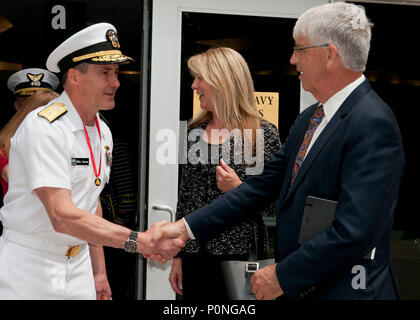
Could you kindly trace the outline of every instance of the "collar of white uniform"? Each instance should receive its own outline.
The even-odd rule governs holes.
[[[56,102],[60,102],[65,104],[67,108],[68,116],[70,120],[72,126],[71,130],[73,131],[71,132],[80,131],[78,130],[84,131],[82,119],[81,118],[70,99],[66,91],[63,91],[61,95],[57,100]],[[96,115],[96,119],[97,117],[100,128],[102,138],[104,135],[103,124],[100,118],[99,113],[97,113]]]

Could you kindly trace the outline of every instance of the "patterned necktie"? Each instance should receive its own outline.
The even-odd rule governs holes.
[[[324,112],[322,104],[319,104],[314,113],[311,119],[304,137],[304,139],[301,145],[294,164],[291,181],[290,185],[293,184],[301,166],[305,157],[308,147],[309,146],[315,131],[321,122],[324,116]]]

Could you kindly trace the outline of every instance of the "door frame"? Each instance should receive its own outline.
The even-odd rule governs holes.
[[[317,5],[330,2],[325,0],[224,0],[152,0],[152,9],[150,67],[150,84],[149,143],[147,205],[147,227],[160,220],[172,220],[176,208],[178,189],[178,163],[180,92],[182,12],[192,12],[284,18],[296,18],[306,10]],[[171,288],[168,280],[171,262],[163,265],[147,260],[145,279],[145,299],[175,299],[175,294]],[[311,97],[301,91],[301,106],[310,104]],[[162,165],[162,153],[163,148],[167,149],[166,163]],[[152,208],[156,206],[162,206],[157,210]],[[142,290],[140,280],[138,290]]]

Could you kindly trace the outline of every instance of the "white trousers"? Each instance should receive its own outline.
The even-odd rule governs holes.
[[[2,237],[0,239],[0,299],[12,300],[19,299],[32,300],[63,299],[67,300],[72,299],[82,300],[89,299],[96,299],[96,295],[93,274],[88,246],[87,244],[83,245],[82,249],[78,255],[74,257],[66,257],[64,253],[60,254],[27,247],[7,240]]]

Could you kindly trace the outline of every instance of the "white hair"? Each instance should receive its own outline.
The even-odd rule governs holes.
[[[293,32],[293,38],[304,37],[313,45],[332,44],[336,46],[344,66],[350,70],[363,72],[365,70],[370,48],[371,32],[372,23],[367,18],[363,7],[348,3],[336,2],[322,5],[312,8],[302,14],[296,22]]]

